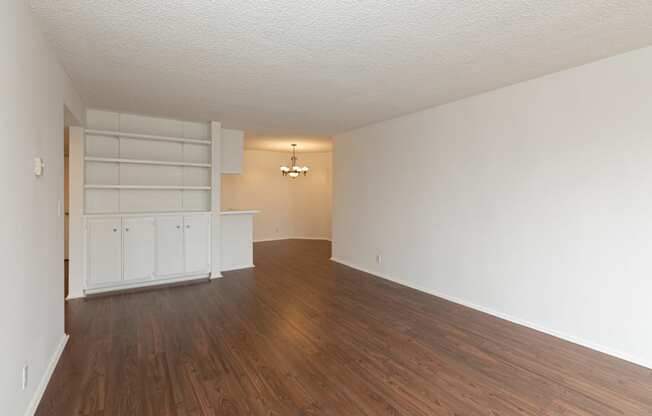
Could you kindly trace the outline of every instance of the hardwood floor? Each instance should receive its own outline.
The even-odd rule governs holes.
[[[293,240],[255,244],[255,269],[225,273],[225,278],[213,282],[69,302],[70,339],[36,415],[103,415],[179,415],[535,415],[612,416],[652,414],[652,371],[328,261],[331,244],[319,241]]]

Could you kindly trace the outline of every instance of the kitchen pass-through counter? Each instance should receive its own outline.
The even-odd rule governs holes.
[[[222,236],[221,240],[222,244],[221,257],[222,271],[226,271],[254,267],[253,260],[253,216],[261,212],[257,210],[223,210],[221,213],[221,232]]]

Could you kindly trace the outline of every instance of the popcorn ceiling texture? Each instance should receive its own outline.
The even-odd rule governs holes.
[[[32,7],[87,106],[193,120],[220,120],[227,127],[269,134],[283,133],[329,135],[606,57],[652,44],[652,0],[536,0],[470,1],[448,0],[413,1],[399,0],[357,1],[295,0],[275,1],[143,0],[119,1],[95,0],[31,0]]]

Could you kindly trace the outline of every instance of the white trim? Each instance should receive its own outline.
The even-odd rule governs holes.
[[[69,335],[63,334],[62,338],[54,351],[42,377],[37,387],[25,413],[25,416],[33,416],[35,413],[42,398],[53,373],[69,339]]]
[[[85,200],[83,186],[85,182],[85,163],[82,161],[85,153],[85,140],[83,127],[69,127],[70,146],[69,155],[70,169],[68,177],[69,183],[69,294],[68,298],[72,298],[83,292],[83,288],[85,277],[84,273],[85,263],[84,221],[83,217]]]
[[[154,286],[178,283],[181,282],[186,282],[198,280],[205,280],[209,277],[209,273],[195,274],[197,275],[172,278],[159,278],[156,280],[139,281],[131,283],[121,284],[109,286],[89,288],[85,289],[84,291],[86,295],[105,293],[129,289],[150,287]]]
[[[252,264],[241,266],[237,266],[231,267],[227,269],[222,269],[222,272],[225,272],[239,270],[251,268],[255,268],[255,266],[252,262]]]
[[[263,242],[277,241],[286,240],[290,240],[294,239],[301,240],[310,240],[329,241],[333,241],[329,238],[313,237],[280,237],[278,238],[258,239],[253,241],[254,243]]]
[[[273,238],[263,239],[253,240],[253,243],[263,242],[278,241],[283,240],[287,240],[291,238],[287,237],[281,237],[279,238]]]
[[[212,272],[210,275],[209,279],[212,280],[219,279],[225,277],[220,273],[216,273]]]
[[[210,168],[212,164],[200,163],[180,162],[168,161],[146,160],[135,159],[115,158],[96,157],[90,156],[86,156],[84,161],[107,163],[139,164],[150,165],[177,166],[197,167],[201,167]]]
[[[399,284],[467,307],[538,331],[584,347],[621,359],[646,368],[652,369],[652,363],[642,358],[608,347],[601,345],[591,341],[562,332],[550,329],[516,317],[500,312],[498,312],[490,308],[472,303],[422,286],[416,285],[403,279],[397,278],[386,274],[360,267],[331,256],[330,260],[377,277],[394,282]]]
[[[240,211],[232,210],[228,210],[226,211],[222,211],[221,210],[220,215],[226,216],[233,215],[253,215],[257,214],[261,212],[260,210],[246,210]]]
[[[211,230],[209,234],[211,239],[210,266],[210,272],[216,276],[221,276],[220,272],[222,261],[221,262],[222,241],[221,224],[222,218],[220,213],[221,209],[221,170],[222,126],[220,122],[210,121],[210,139],[213,143],[210,150],[211,178],[210,206],[212,212],[210,224]]]
[[[69,300],[81,298],[84,298],[85,296],[85,295],[82,290],[82,292],[79,292],[75,293],[69,292],[67,297],[65,299],[66,301]]]
[[[151,190],[209,190],[212,188],[209,186],[169,186],[147,185],[107,185],[91,184],[87,184],[83,186],[86,189],[125,189],[142,190],[140,189]]]
[[[213,141],[207,140],[202,140],[165,136],[153,135],[122,132],[90,129],[85,129],[86,135],[91,135],[113,137],[123,137],[127,138],[149,140],[168,141],[186,143],[190,143],[206,145],[211,145]]]
[[[131,217],[136,217],[159,216],[175,216],[198,215],[210,215],[213,213],[210,211],[204,211],[199,210],[195,211],[168,211],[152,212],[154,211],[146,212],[122,213],[104,213],[84,214],[83,217],[86,218],[98,218]]]

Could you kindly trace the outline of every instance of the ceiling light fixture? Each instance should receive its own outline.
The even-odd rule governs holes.
[[[290,167],[286,166],[281,166],[280,169],[283,175],[284,176],[288,176],[295,179],[302,174],[306,176],[309,170],[307,166],[297,166],[296,148],[297,144],[292,144],[292,150],[291,165]]]

